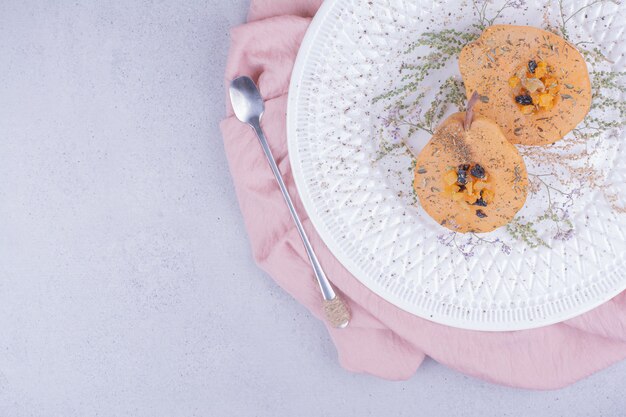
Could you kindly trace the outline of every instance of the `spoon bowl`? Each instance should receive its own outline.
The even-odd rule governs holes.
[[[233,109],[236,116],[242,122],[252,125],[258,124],[264,112],[264,103],[261,95],[255,83],[250,77],[244,76],[236,78],[232,81],[229,90],[230,97]]]

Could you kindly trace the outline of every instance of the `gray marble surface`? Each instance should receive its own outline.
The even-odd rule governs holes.
[[[617,364],[566,389],[549,392],[533,392],[497,386],[459,374],[428,360],[409,382],[388,382],[364,375],[349,374],[338,366],[334,348],[322,325],[254,266],[227,167],[218,126],[224,110],[223,70],[228,44],[228,27],[244,21],[248,1],[202,0],[21,1],[1,0],[0,5],[0,416],[170,416],[626,416],[626,363]]]

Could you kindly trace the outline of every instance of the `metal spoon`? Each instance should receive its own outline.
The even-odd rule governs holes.
[[[229,91],[233,109],[237,118],[252,127],[256,134],[287,205],[303,243],[324,299],[324,311],[327,319],[331,325],[340,328],[344,328],[348,325],[350,318],[350,312],[345,302],[336,294],[326,276],[315,254],[290,197],[260,124],[261,118],[264,112],[264,102],[257,87],[251,78],[245,76],[237,78],[231,82]]]

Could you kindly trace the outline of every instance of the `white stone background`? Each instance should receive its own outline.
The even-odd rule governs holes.
[[[218,123],[224,114],[223,73],[228,45],[228,28],[244,21],[248,0],[58,0],[0,0],[0,417],[33,416],[450,416],[626,416],[626,362],[620,363],[567,388],[548,392],[534,392],[493,385],[458,373],[428,360],[410,381],[396,383],[348,373],[338,366],[335,350],[323,326],[254,265],[224,155]]]

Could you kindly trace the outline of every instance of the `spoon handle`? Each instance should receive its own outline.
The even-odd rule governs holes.
[[[327,278],[318,260],[294,206],[278,167],[272,154],[266,138],[261,128],[259,120],[251,124],[257,136],[284,198],[295,224],[304,246],[320,288],[325,302],[324,308],[326,316],[330,323],[336,327],[343,328],[347,326],[350,318],[350,314],[345,302],[338,297]]]

